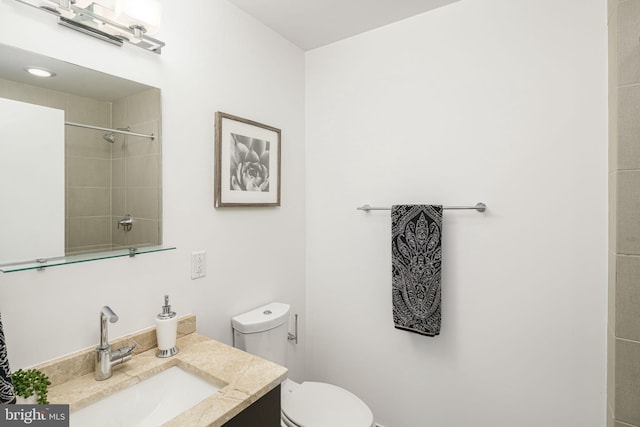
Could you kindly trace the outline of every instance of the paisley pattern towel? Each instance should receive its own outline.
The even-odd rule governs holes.
[[[395,327],[425,335],[434,336],[440,334],[441,316],[441,257],[442,205],[394,205],[391,210],[392,224],[392,290],[393,318]]]
[[[15,403],[14,389],[11,381],[11,377],[7,352],[2,323],[1,316],[0,314],[0,404]]]

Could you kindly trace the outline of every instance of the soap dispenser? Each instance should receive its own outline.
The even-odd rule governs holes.
[[[177,316],[175,312],[171,311],[171,307],[169,304],[169,295],[164,295],[164,304],[162,307],[162,312],[157,315],[156,322],[156,329],[158,348],[156,356],[160,358],[165,358],[170,357],[178,353],[178,348],[176,347],[177,327]]]

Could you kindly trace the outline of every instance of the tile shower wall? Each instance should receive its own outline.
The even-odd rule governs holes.
[[[103,139],[104,132],[69,126],[65,127],[65,191],[66,195],[65,218],[65,253],[105,250],[120,246],[158,244],[161,240],[161,153],[159,133],[160,125],[160,90],[153,88],[111,103],[0,79],[0,96],[6,98],[64,110],[65,120],[110,128],[129,128],[133,132],[159,136],[153,140],[141,137],[117,135],[113,145]],[[129,233],[117,227],[117,223],[127,212],[134,216],[134,226]]]
[[[70,253],[102,250],[111,248],[111,201],[110,197],[111,175],[111,144],[103,139],[104,132],[68,126],[65,129],[65,153],[66,171],[65,184],[66,194],[65,237],[65,253]],[[65,115],[67,121],[111,128],[111,103],[67,94]]]
[[[640,27],[640,0],[609,0],[609,58],[610,154],[609,171],[610,193],[609,294],[608,361],[608,427],[640,426],[640,326],[640,192],[640,122],[638,118],[640,111],[640,43],[637,38]]]
[[[159,138],[161,113],[160,108],[160,90],[153,88],[120,100],[113,103],[113,124],[115,128],[130,128],[131,132],[157,135],[154,140],[142,137],[118,135],[113,145],[112,160],[112,201],[111,224],[115,224],[111,229],[113,246],[121,246],[159,244],[161,240],[161,193],[161,139]],[[133,228],[129,231],[117,227],[117,222],[128,212],[134,218]]]

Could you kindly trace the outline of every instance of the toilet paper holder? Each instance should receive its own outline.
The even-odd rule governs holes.
[[[293,344],[298,344],[298,314],[294,314],[294,333],[288,332],[288,341],[292,341],[295,343]]]

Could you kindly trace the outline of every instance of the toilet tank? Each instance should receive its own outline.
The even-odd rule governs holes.
[[[278,364],[285,366],[286,362],[288,323],[290,308],[288,304],[274,302],[245,313],[232,317],[232,325],[234,333],[234,347],[235,347]]]

